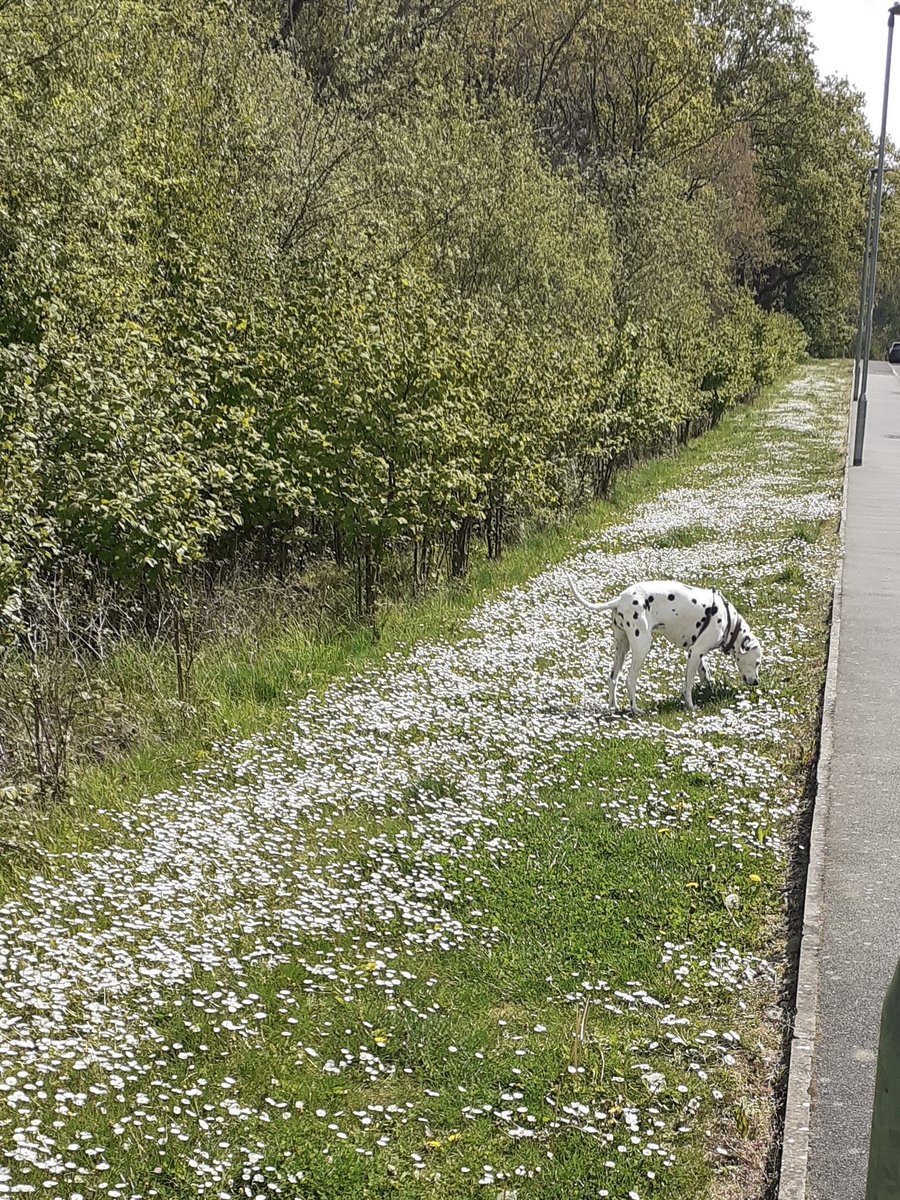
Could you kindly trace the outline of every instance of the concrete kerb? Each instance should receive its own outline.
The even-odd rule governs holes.
[[[834,738],[833,723],[836,695],[841,622],[845,527],[847,510],[853,407],[851,398],[848,408],[847,439],[839,536],[839,558],[834,587],[813,814],[811,829],[794,1016],[790,1050],[777,1200],[806,1200],[807,1194],[812,1070],[817,1024],[820,955],[822,934],[825,837],[830,796],[830,780]]]

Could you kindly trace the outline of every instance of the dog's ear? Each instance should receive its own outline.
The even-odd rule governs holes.
[[[749,635],[745,635],[741,642],[741,646],[740,647],[742,652],[746,652],[752,643],[752,637]]]

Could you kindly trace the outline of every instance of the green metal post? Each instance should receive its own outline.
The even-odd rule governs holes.
[[[883,1004],[881,1022],[865,1200],[900,1200],[900,963],[899,961]]]

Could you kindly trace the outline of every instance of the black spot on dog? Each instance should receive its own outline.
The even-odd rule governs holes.
[[[652,595],[648,597],[648,602],[651,603],[653,602],[654,598]]]
[[[645,610],[649,611],[650,607],[650,599],[645,599],[644,604],[644,606],[643,606]]]
[[[698,635],[693,635],[691,639],[691,642],[692,644],[696,642],[697,636]]]
[[[640,628],[636,628],[634,632],[635,636],[639,636],[640,632]]]
[[[702,621],[698,621],[695,626],[696,628],[700,628],[702,624]]]
[[[633,603],[634,605],[638,605],[639,602],[637,598],[633,599]]]
[[[698,602],[696,598],[692,598],[691,602],[696,605]]]
[[[673,594],[669,594],[668,597],[669,601],[673,601],[675,599],[675,595]]]

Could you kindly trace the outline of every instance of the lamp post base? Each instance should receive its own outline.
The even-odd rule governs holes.
[[[862,462],[867,406],[867,397],[864,391],[858,398],[857,407],[852,466],[860,466]]]

